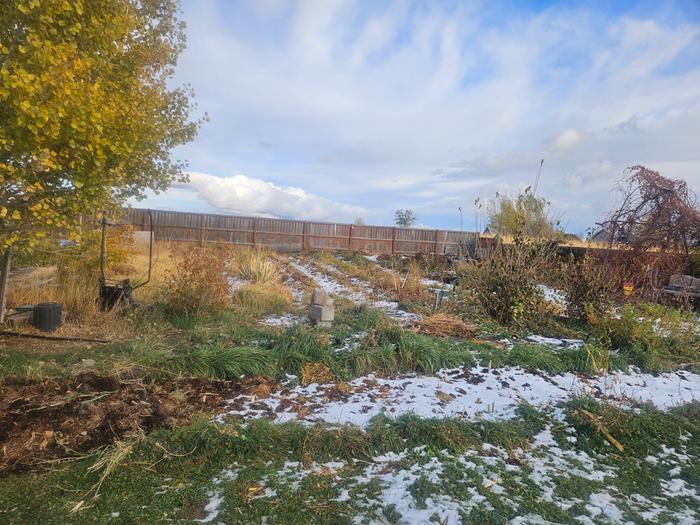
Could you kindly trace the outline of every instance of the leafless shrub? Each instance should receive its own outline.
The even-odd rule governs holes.
[[[626,176],[620,186],[621,199],[620,204],[600,225],[607,231],[610,244],[623,242],[630,248],[625,251],[610,252],[610,259],[616,259],[623,266],[627,267],[627,278],[643,291],[650,288],[655,288],[666,280],[671,273],[685,273],[690,268],[691,251],[700,245],[700,213],[697,208],[696,196],[683,180],[666,178],[659,173],[642,166],[634,166],[626,169]]]

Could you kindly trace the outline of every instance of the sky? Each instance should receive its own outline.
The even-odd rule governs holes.
[[[476,201],[484,203],[498,194],[513,195],[534,184],[541,159],[545,159],[537,192],[551,203],[549,212],[569,231],[582,234],[601,220],[616,202],[616,187],[626,166],[642,164],[669,177],[685,179],[695,191],[700,190],[700,2],[693,0],[674,2],[507,2],[310,0],[294,2],[281,0],[182,0],[182,19],[187,23],[187,47],[180,59],[173,85],[191,84],[200,113],[207,112],[209,119],[193,142],[174,151],[175,158],[187,161],[191,180],[137,204],[142,207],[347,222],[360,218],[367,224],[391,224],[396,208],[414,209],[420,226],[459,230],[461,206],[465,230],[484,226]]]

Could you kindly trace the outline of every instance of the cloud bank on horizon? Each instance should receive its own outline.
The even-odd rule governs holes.
[[[615,202],[614,186],[626,166],[643,164],[673,178],[685,178],[694,189],[700,188],[700,8],[695,2],[544,4],[540,2],[369,2],[349,0],[303,1],[260,0],[245,2],[184,0],[182,17],[188,24],[188,46],[178,66],[176,82],[193,84],[200,108],[211,116],[195,142],[175,152],[196,172],[190,185],[147,200],[146,205],[175,206],[326,220],[350,220],[360,215],[369,223],[390,223],[396,208],[415,208],[421,223],[447,228],[459,226],[458,206],[465,210],[465,228],[474,222],[474,199],[516,192],[533,183],[541,158],[545,159],[539,193],[547,198],[567,229],[580,232],[596,223]]]
[[[195,192],[198,197],[219,209],[243,215],[252,215],[322,221],[332,219],[340,221],[352,221],[367,214],[365,209],[340,203],[309,193],[302,189],[293,187],[281,187],[269,182],[240,175],[229,177],[218,177],[208,174],[188,171],[189,182],[185,184],[178,184],[174,187]]]

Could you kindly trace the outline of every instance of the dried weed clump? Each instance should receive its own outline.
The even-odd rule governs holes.
[[[364,269],[364,275],[353,272],[357,276],[371,283],[394,300],[398,301],[399,303],[416,300],[426,294],[426,288],[421,284],[422,272],[420,266],[416,263],[411,261],[405,265],[403,274],[399,269],[383,269],[375,264],[359,267]]]
[[[423,319],[414,324],[414,329],[420,333],[440,337],[472,338],[475,333],[474,327],[466,323],[457,317],[444,313],[437,313],[429,317]]]
[[[305,386],[313,383],[320,384],[326,384],[335,382],[336,378],[330,369],[322,363],[316,362],[309,362],[302,367],[301,374],[301,384]]]

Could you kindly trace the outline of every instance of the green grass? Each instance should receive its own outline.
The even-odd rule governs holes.
[[[596,344],[586,344],[578,348],[555,349],[544,345],[524,344],[516,343],[511,350],[497,347],[480,348],[476,359],[481,366],[490,366],[496,368],[507,366],[517,366],[527,369],[538,369],[554,375],[567,372],[593,375],[602,373],[600,371],[626,370],[629,366],[625,356],[613,353],[603,346]]]
[[[265,515],[270,523],[350,523],[358,514],[375,520],[394,521],[400,518],[400,509],[383,500],[380,473],[416,472],[406,492],[417,507],[430,513],[430,498],[448,497],[460,502],[463,523],[506,523],[516,517],[533,514],[555,523],[578,523],[575,516],[586,513],[585,504],[592,493],[605,492],[614,495],[616,505],[634,523],[641,520],[627,498],[638,493],[664,507],[666,515],[693,504],[688,498],[664,494],[660,480],[668,479],[669,463],[654,464],[644,459],[669,446],[691,458],[679,475],[689,486],[699,486],[700,430],[698,422],[699,402],[663,413],[645,406],[636,411],[622,410],[581,398],[565,405],[566,422],[523,404],[514,420],[498,422],[468,421],[453,419],[423,419],[409,415],[394,419],[379,415],[365,431],[350,426],[302,425],[298,423],[274,424],[259,419],[246,426],[214,424],[203,418],[180,430],[158,430],[150,433],[104,482],[98,499],[89,493],[101,474],[87,470],[96,458],[86,458],[45,472],[9,475],[0,479],[0,520],[4,523],[148,523],[162,521],[188,524],[202,517],[209,490],[216,490],[224,499],[218,519],[231,523],[259,523]],[[608,478],[593,481],[573,472],[577,459],[570,457],[571,470],[564,467],[552,475],[554,496],[575,504],[567,510],[543,497],[544,486],[531,477],[535,472],[529,462],[510,468],[503,458],[522,458],[535,436],[549,425],[563,448],[587,454],[594,465],[614,469]],[[581,408],[592,411],[626,447],[622,455],[606,444],[599,431],[577,415]],[[405,451],[400,460],[368,478],[363,475],[373,455]],[[310,467],[329,461],[342,461],[346,465],[331,476],[320,471],[299,476],[297,467],[281,468],[290,461]],[[564,439],[568,425],[576,430],[576,442]],[[70,515],[70,509],[81,499],[86,502],[82,511]],[[430,471],[434,459],[440,462],[440,471]],[[228,478],[221,474],[230,468],[237,474]],[[529,452],[537,457],[544,452],[536,448]],[[496,482],[504,493],[489,489]],[[349,497],[337,500],[344,490]],[[483,500],[475,503],[475,493]],[[266,496],[263,487],[272,489]]]
[[[347,328],[351,332],[367,331],[376,328],[382,322],[387,323],[387,318],[380,310],[364,305],[353,305],[348,308],[344,308],[337,312],[334,324],[334,331],[342,330],[343,328]]]
[[[167,361],[167,369],[185,376],[203,377],[213,379],[234,379],[245,375],[252,376],[275,376],[278,370],[277,365],[272,353],[268,350],[254,347],[228,347],[221,343],[215,343],[206,346],[179,353],[171,360]]]
[[[626,304],[613,315],[593,316],[591,322],[591,331],[594,338],[609,349],[618,351],[632,364],[645,371],[654,372],[671,370],[678,366],[700,361],[700,338],[697,333],[698,321],[692,312],[650,303]]]

